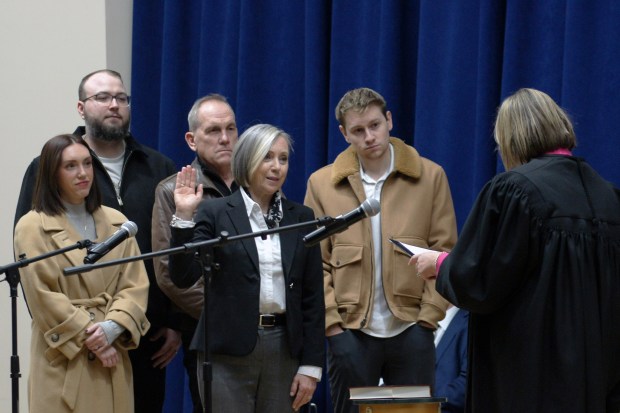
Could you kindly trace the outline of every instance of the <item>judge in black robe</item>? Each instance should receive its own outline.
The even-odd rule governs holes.
[[[603,179],[582,159],[572,156],[570,151],[575,145],[572,125],[562,110],[545,93],[523,88],[505,101],[498,113],[496,136],[507,172],[497,176],[484,187],[476,202],[453,251],[447,256],[430,253],[412,260],[421,276],[432,279],[438,266],[436,289],[447,299],[457,306],[470,311],[469,364],[467,411],[475,413],[544,412],[617,413],[620,409],[620,202],[617,189]]]

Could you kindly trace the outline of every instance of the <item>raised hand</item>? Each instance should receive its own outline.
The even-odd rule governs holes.
[[[174,199],[176,208],[175,215],[184,220],[191,220],[194,214],[194,213],[202,199],[203,191],[202,184],[196,185],[197,177],[196,179],[197,173],[195,169],[189,165],[183,167],[177,175],[174,193]]]

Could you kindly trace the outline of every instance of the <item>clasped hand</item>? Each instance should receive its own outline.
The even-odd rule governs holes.
[[[104,367],[114,367],[120,360],[117,349],[109,343],[103,330],[99,323],[96,323],[86,329],[86,333],[90,336],[85,340],[84,345],[92,352],[93,352],[102,363]]]

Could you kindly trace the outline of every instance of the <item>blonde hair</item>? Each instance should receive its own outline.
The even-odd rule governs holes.
[[[577,144],[573,127],[568,115],[546,94],[535,89],[523,88],[504,100],[498,110],[494,131],[495,139],[498,144],[500,153],[504,167],[508,170],[528,162],[532,159],[542,155],[547,152],[562,148],[573,150]]]
[[[265,158],[274,142],[281,136],[288,142],[289,151],[292,151],[292,139],[286,132],[272,125],[266,124],[257,124],[247,129],[240,137],[233,151],[231,163],[231,168],[236,182],[243,187],[249,187],[251,178],[254,173]]]
[[[335,116],[341,126],[346,127],[345,122],[345,115],[349,110],[353,110],[357,112],[364,112],[369,106],[374,105],[378,106],[385,117],[387,118],[387,105],[385,99],[377,92],[368,88],[359,88],[348,91],[340,100],[335,109]]]

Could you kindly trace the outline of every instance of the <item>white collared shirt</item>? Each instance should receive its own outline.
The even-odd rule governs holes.
[[[372,234],[373,255],[374,261],[374,296],[368,324],[361,330],[365,333],[375,337],[387,338],[397,336],[414,323],[403,321],[394,317],[390,310],[384,293],[382,273],[382,243],[381,220],[381,212],[369,218],[370,219]],[[365,173],[360,161],[360,176],[363,183],[364,190],[367,198],[373,198],[380,202],[382,188],[387,178],[394,168],[394,150],[392,144],[390,144],[390,164],[388,170],[376,181]]]
[[[266,236],[264,240],[260,237],[254,237],[255,243],[258,253],[260,281],[260,289],[259,310],[261,314],[267,313],[271,314],[276,313],[284,313],[286,310],[285,282],[283,270],[280,243],[280,238],[278,233],[274,233]],[[242,189],[241,191],[250,223],[253,232],[265,231],[269,229],[266,223],[262,212],[260,206],[247,195],[246,191]]]
[[[286,310],[286,299],[285,282],[283,270],[280,243],[280,238],[278,233],[267,235],[265,241],[260,237],[254,237],[258,253],[259,261],[260,286],[259,313],[284,313]],[[253,232],[268,230],[263,214],[259,205],[249,197],[244,189],[240,189],[244,202],[250,223]],[[322,367],[317,366],[301,365],[298,369],[298,373],[314,378],[319,382],[322,375]]]

